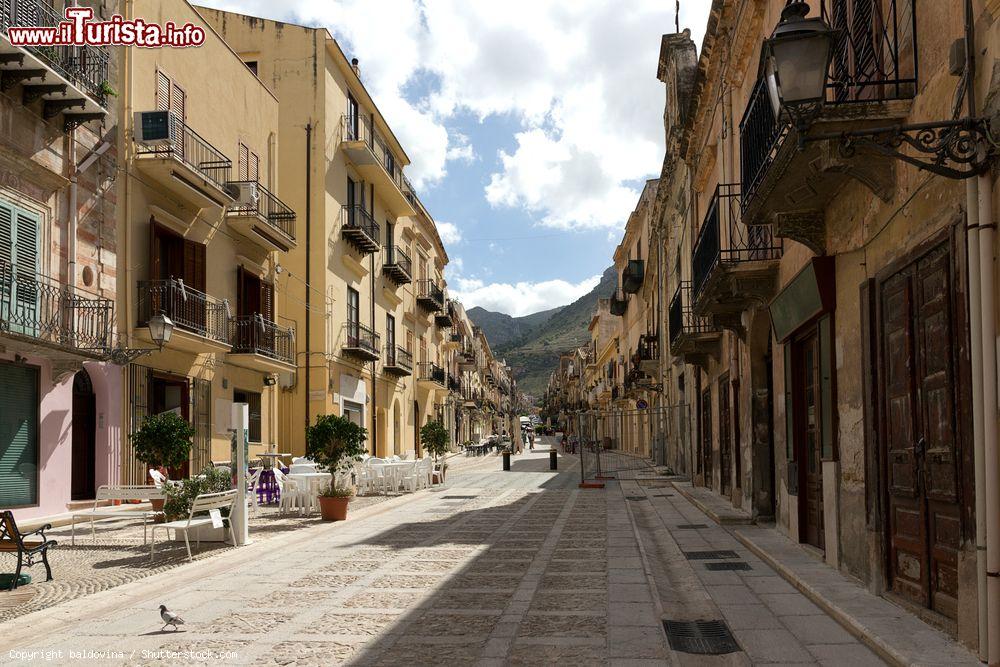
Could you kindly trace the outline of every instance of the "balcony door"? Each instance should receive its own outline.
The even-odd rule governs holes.
[[[152,284],[146,297],[149,301],[149,308],[144,319],[161,312],[171,318],[177,326],[202,334],[206,333],[206,301],[202,298],[194,298],[176,284],[169,284],[165,281],[183,281],[185,290],[192,289],[204,295],[206,288],[206,246],[183,238],[164,227],[155,223],[151,226],[150,277]]]
[[[172,144],[175,151],[183,158],[185,151],[185,133],[176,126],[175,122],[186,123],[186,92],[166,74],[161,70],[156,70],[156,107],[158,111],[169,111],[176,120],[169,123]]]
[[[39,243],[40,217],[0,199],[0,324],[9,327],[10,332],[33,336],[38,335],[39,309],[39,292],[36,281],[40,262]]]
[[[347,310],[348,342],[351,347],[358,345],[360,336],[360,319],[359,292],[353,288],[347,287]]]
[[[150,414],[157,414],[172,412],[180,416],[186,421],[190,421],[190,388],[188,378],[182,376],[154,373],[150,385]],[[185,463],[177,469],[172,468],[168,471],[170,479],[186,479],[189,475],[189,462]]]
[[[395,264],[397,261],[395,250],[394,237],[394,225],[391,221],[387,220],[386,225],[385,245],[389,264]]]
[[[730,421],[730,384],[729,375],[725,374],[719,380],[718,386],[719,398],[718,411],[719,429],[720,465],[720,491],[723,496],[728,496],[732,488],[732,449]]]
[[[388,356],[394,366],[396,357],[395,326],[395,319],[393,315],[386,313],[386,341]]]
[[[348,95],[347,102],[347,124],[348,138],[352,140],[357,140],[361,139],[359,132],[359,104],[353,96]]]
[[[241,142],[238,147],[239,151],[238,164],[238,181],[259,182],[259,170],[260,160],[258,155]]]
[[[798,463],[799,513],[799,531],[800,541],[820,549],[825,549],[822,453],[821,431],[823,427],[820,403],[822,382],[820,364],[820,348],[818,331],[814,328],[792,343],[791,360],[794,460]]]
[[[272,284],[262,281],[258,275],[239,266],[237,270],[237,319],[232,344],[238,349],[275,350],[274,331],[269,325],[274,321],[273,305],[274,301]]]

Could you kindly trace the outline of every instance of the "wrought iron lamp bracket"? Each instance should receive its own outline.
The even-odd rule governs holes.
[[[860,154],[873,153],[900,160],[923,170],[953,179],[965,179],[986,173],[996,153],[996,148],[992,137],[989,118],[963,118],[958,120],[882,127],[846,132],[820,133],[802,136],[802,145],[822,141],[837,141],[839,155],[847,160]]]
[[[160,348],[130,348],[124,345],[120,344],[118,346],[110,350],[106,357],[106,360],[118,366],[125,366],[148,354],[159,351]]]

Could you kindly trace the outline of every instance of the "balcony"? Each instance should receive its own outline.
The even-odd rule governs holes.
[[[709,317],[699,316],[694,313],[691,306],[691,284],[685,280],[677,289],[670,303],[668,314],[670,350],[673,356],[683,356],[687,363],[702,366],[706,364],[709,357],[718,360],[721,346],[721,333]]]
[[[408,193],[412,192],[408,182],[403,175],[402,169],[386,143],[372,127],[371,118],[366,116],[344,114],[341,119],[341,146],[358,171],[366,180],[375,185],[376,189],[385,202],[390,212],[397,217],[415,216],[416,210]]]
[[[446,386],[446,375],[443,368],[432,362],[423,362],[418,365],[418,382],[422,385],[434,388],[442,388]]]
[[[387,345],[385,349],[385,356],[383,369],[385,373],[399,377],[403,377],[412,375],[413,366],[412,355],[409,351],[400,346]]]
[[[161,187],[196,209],[208,209],[218,212],[234,203],[234,196],[228,185],[231,176],[232,162],[227,156],[200,136],[177,115],[166,111],[136,113],[133,128],[136,150],[136,167]]]
[[[54,361],[67,362],[104,358],[111,350],[115,319],[113,301],[68,286],[57,280],[34,272],[34,268],[23,269],[0,258],[0,335],[9,351],[36,352]]]
[[[644,260],[638,259],[629,259],[622,275],[622,288],[625,294],[635,294],[640,290],[644,279]]]
[[[627,309],[628,298],[625,294],[622,289],[617,289],[610,299],[610,311],[612,315],[619,316],[624,316]]]
[[[239,194],[236,204],[227,210],[229,225],[245,237],[268,251],[288,252],[296,247],[295,230],[296,213],[257,181],[233,181],[228,184],[232,191]]]
[[[412,281],[412,262],[410,256],[397,246],[391,246],[385,248],[386,252],[385,260],[383,264],[383,275],[393,281],[397,286],[407,284]]]
[[[442,328],[451,327],[453,322],[453,307],[451,301],[447,299],[445,306],[439,311],[435,313],[435,323],[437,326]]]
[[[800,147],[796,130],[775,117],[767,92],[766,82],[762,78],[754,88],[740,123],[740,156],[742,180],[742,219],[749,227],[774,223],[776,236],[795,239],[821,255],[826,251],[823,209],[850,180],[858,181],[883,200],[889,200],[895,187],[895,164],[891,158],[862,151],[847,157],[838,150],[835,141],[810,142]],[[822,16],[838,31],[828,84],[826,106],[809,133],[836,133],[894,125],[906,121],[917,86],[916,33],[916,8],[913,0],[888,0],[878,3],[851,3],[851,17],[847,17],[846,4],[820,0]]]
[[[461,393],[462,387],[462,382],[460,377],[453,375],[449,373],[447,377],[447,383],[448,389],[457,393]]]
[[[296,363],[295,354],[294,329],[280,326],[258,314],[253,315],[236,317],[230,320],[230,340],[233,348],[226,358],[235,365],[267,373],[294,372]]]
[[[733,327],[740,328],[740,313],[753,307],[765,305],[774,296],[778,266],[782,253],[781,239],[775,239],[771,225],[747,227],[740,221],[740,193],[738,184],[720,184],[715,192],[700,230],[693,252],[693,310],[698,315],[713,315],[733,323]]]
[[[417,282],[417,291],[416,298],[417,304],[430,313],[435,313],[444,309],[445,303],[445,299],[443,291],[433,279],[424,279]]]
[[[660,356],[659,349],[659,338],[657,334],[643,334],[640,338],[637,350],[633,358],[633,366],[646,375],[653,375],[658,372]]]
[[[106,90],[109,74],[109,55],[106,47],[60,45],[19,47],[12,44],[7,32],[10,26],[37,27],[54,27],[67,19],[52,9],[49,3],[38,0],[3,0],[0,4],[0,89],[7,90],[19,83],[23,85],[22,98],[25,106],[41,99],[43,117],[49,120],[63,113],[63,130],[68,131],[85,122],[103,119],[107,113]]]
[[[363,362],[369,362],[378,360],[380,355],[380,336],[371,329],[355,321],[348,321],[343,325],[344,339],[342,350],[344,355]]]
[[[232,348],[230,341],[230,308],[227,301],[217,299],[185,285],[179,279],[140,281],[138,285],[138,325],[137,336],[147,342],[153,342],[148,329],[148,322],[153,315],[163,314],[173,322],[174,328],[171,338],[164,347],[192,353],[229,352]]]
[[[359,205],[343,205],[341,213],[341,236],[359,252],[365,255],[376,252],[381,246],[379,240],[380,229],[371,214]]]

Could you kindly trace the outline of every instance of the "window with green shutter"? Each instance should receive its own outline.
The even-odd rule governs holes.
[[[5,363],[0,363],[0,405],[4,406],[0,413],[0,509],[38,504],[38,423],[39,419],[38,382],[39,370],[35,367]]]
[[[36,276],[39,270],[39,216],[0,199],[0,319],[11,332],[35,336],[38,323],[38,292]]]

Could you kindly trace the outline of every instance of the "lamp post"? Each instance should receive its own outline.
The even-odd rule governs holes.
[[[148,325],[151,339],[155,342],[161,351],[163,346],[168,343],[171,337],[174,325],[170,318],[161,313],[150,318]]]

